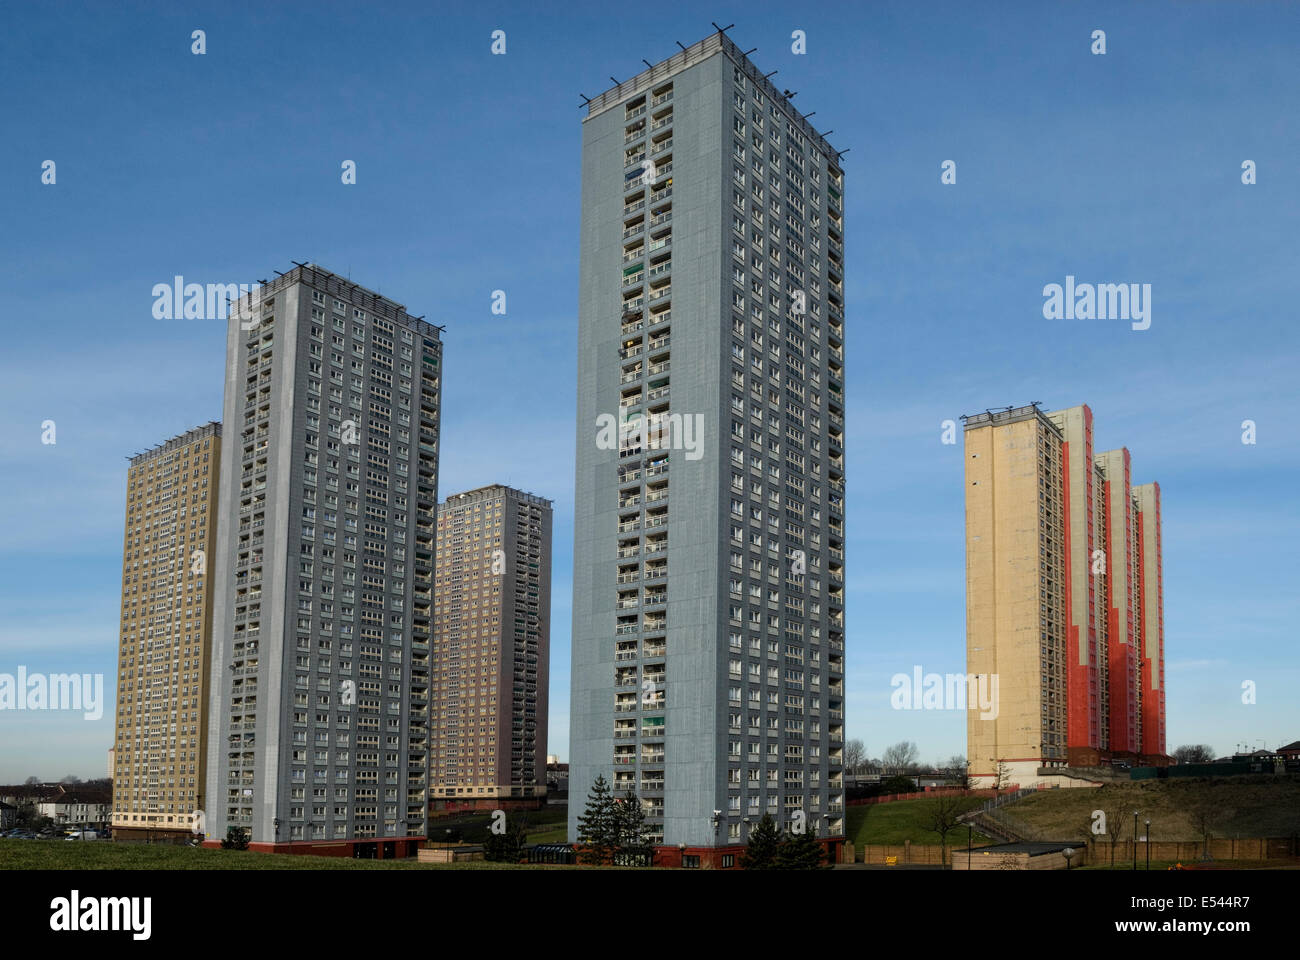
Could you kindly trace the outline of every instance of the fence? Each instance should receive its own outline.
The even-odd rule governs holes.
[[[1208,843],[1208,854],[1212,860],[1243,860],[1300,859],[1300,837],[1294,836],[1288,837],[1258,838],[1211,838]],[[1162,841],[1154,840],[1149,843],[1151,861],[1179,861],[1190,864],[1199,861],[1206,853],[1207,845],[1205,841]],[[1088,845],[1088,863],[1092,865],[1110,865],[1112,856],[1111,842],[1104,839],[1092,839]],[[1135,841],[1127,839],[1114,843],[1114,861],[1115,865],[1132,864]],[[1136,843],[1137,860],[1140,870],[1147,859],[1147,842],[1139,839]]]
[[[937,845],[913,845],[908,842],[900,845],[868,844],[854,849],[854,859],[867,864],[886,864],[889,858],[896,858],[896,865],[913,864],[938,866],[942,863],[951,863],[956,847],[951,845],[947,846],[947,858],[942,860],[942,848]],[[964,843],[960,849],[965,850]]]
[[[966,847],[963,839],[962,844],[946,846],[946,859],[940,846],[905,843],[900,845],[868,844],[853,848],[853,858],[862,863],[886,865],[890,858],[895,858],[895,865],[909,864],[938,866],[943,863],[954,864],[954,858],[962,859],[961,868],[965,868]],[[1215,861],[1300,860],[1300,836],[1266,838],[1218,838],[1209,840],[1209,855]],[[1178,861],[1191,865],[1201,860],[1205,850],[1204,841],[1151,841],[1149,858],[1153,861]],[[1078,843],[1071,865],[1077,868],[1084,865],[1105,866],[1111,863],[1111,844],[1104,839]],[[1133,864],[1134,840],[1118,841],[1114,846],[1114,864],[1118,867]],[[1136,844],[1138,870],[1143,868],[1147,858],[1147,843],[1140,840]],[[973,851],[976,856],[980,855],[981,845],[977,845]]]
[[[909,793],[899,793],[863,798],[851,798],[846,802],[849,806],[885,803],[901,800],[910,800],[923,799],[941,796],[964,796],[994,798],[1006,795],[991,788],[970,789],[942,787]],[[1013,785],[1005,789],[1016,789],[1018,785]]]

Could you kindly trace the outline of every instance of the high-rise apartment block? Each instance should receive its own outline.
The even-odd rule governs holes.
[[[995,676],[998,704],[993,712],[968,704],[968,755],[973,775],[988,779],[1000,772],[1025,785],[1040,767],[1095,764],[1109,760],[1162,762],[1165,751],[1163,632],[1159,484],[1132,487],[1129,450],[1094,452],[1092,411],[1083,405],[1047,414],[1031,405],[965,417],[968,672],[989,689],[988,679]]]
[[[552,507],[548,500],[499,484],[449,496],[438,510],[432,662],[431,749],[430,790],[435,810],[535,808],[545,801]]]
[[[186,839],[191,836],[192,814],[201,807],[205,780],[208,661],[213,596],[209,567],[216,542],[221,425],[214,422],[184,433],[130,459],[127,482],[115,745],[109,754],[113,787],[112,825],[117,839]]]
[[[843,177],[838,154],[721,31],[590,100],[583,127],[575,547],[571,721],[570,839],[577,839],[583,799],[597,775],[641,797],[659,863],[728,866],[762,814],[835,843],[843,834],[844,584]]]
[[[301,265],[239,300],[228,323],[223,457],[215,575],[206,828],[214,840],[234,826],[249,832],[255,850],[302,844],[323,853],[386,857],[410,854],[427,833],[430,655],[442,356],[439,328],[409,315],[403,306],[314,265]]]

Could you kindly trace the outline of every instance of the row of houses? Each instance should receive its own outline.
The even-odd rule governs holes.
[[[33,807],[37,816],[50,818],[57,827],[73,826],[106,829],[111,819],[111,790],[103,788],[74,784],[33,784],[0,787],[0,829],[8,829],[14,826],[20,809],[29,805]]]

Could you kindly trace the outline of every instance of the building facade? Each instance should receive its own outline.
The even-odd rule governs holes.
[[[500,484],[449,496],[438,509],[434,618],[433,622],[430,791],[434,810],[495,809],[539,806],[546,796],[546,775],[552,502]]]
[[[997,689],[997,707],[992,712],[967,703],[968,754],[972,774],[983,781],[1032,782],[1039,768],[1068,764],[1086,766],[1115,760],[1164,763],[1163,621],[1158,484],[1133,487],[1128,449],[1093,453],[1093,412],[1085,405],[1048,413],[1031,405],[965,417],[965,490],[967,553],[967,669],[973,683]]]
[[[590,101],[583,128],[569,837],[576,840],[585,797],[597,775],[639,796],[660,861],[728,866],[763,813],[792,829],[809,829],[835,846],[843,835],[844,536],[843,177],[837,153],[723,33],[714,34]]]
[[[301,265],[240,299],[228,322],[223,459],[212,641],[207,834],[213,843],[234,827],[249,833],[252,849],[379,857],[407,855],[427,833],[428,707],[442,355],[438,328],[408,314],[404,306],[311,264]]]
[[[209,686],[208,662],[213,603],[210,572],[216,539],[222,425],[214,422],[184,433],[130,459],[127,477],[115,740],[109,755],[113,786],[111,820],[117,838],[190,838],[193,812],[201,808],[206,778],[206,727]]]

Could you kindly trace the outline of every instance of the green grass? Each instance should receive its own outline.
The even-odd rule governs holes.
[[[101,870],[129,869],[196,870],[252,869],[263,870],[442,870],[573,869],[554,865],[515,865],[475,861],[450,864],[419,864],[414,858],[386,861],[303,855],[270,854],[154,844],[118,843],[108,840],[70,842],[61,840],[35,841],[0,839],[0,870],[74,869]],[[524,817],[528,825],[527,842],[531,844],[565,841],[568,810],[562,805],[550,805],[540,810],[506,814],[509,818]],[[480,843],[487,838],[492,820],[491,811],[430,818],[431,839],[438,840],[448,828],[458,829],[465,843]]]
[[[1121,812],[1120,837],[1132,836],[1132,811],[1152,820],[1152,840],[1195,841],[1202,839],[1191,813],[1199,805],[1206,804],[1214,810],[1210,831],[1214,837],[1278,837],[1300,833],[1300,777],[1245,776],[1233,777],[1129,781],[1089,788],[1076,788],[1040,791],[1006,807],[1007,813],[1045,839],[1084,840],[1090,836],[1093,810],[1105,810],[1109,820],[1117,810]]]
[[[418,863],[415,859],[386,861],[317,856],[272,854],[243,851],[231,851],[156,844],[118,843],[105,840],[83,842],[6,840],[0,840],[0,870],[285,870],[445,870],[548,869],[549,865],[512,865],[479,861],[445,864]]]
[[[521,817],[527,822],[527,843],[565,842],[567,833],[567,805],[548,805],[541,810],[513,812],[506,813],[508,821]],[[493,816],[490,811],[470,813],[463,813],[442,817],[431,817],[429,821],[430,838],[437,842],[448,828],[460,830],[465,843],[480,843],[487,839]]]
[[[907,841],[920,845],[939,845],[939,835],[932,829],[931,814],[938,800],[921,798],[914,800],[900,800],[882,804],[850,805],[848,809],[846,832],[849,839],[859,848],[865,844],[900,845]],[[946,838],[949,846],[965,845],[968,834],[964,825],[951,831]],[[973,838],[976,843],[991,843],[991,839],[976,831]]]

